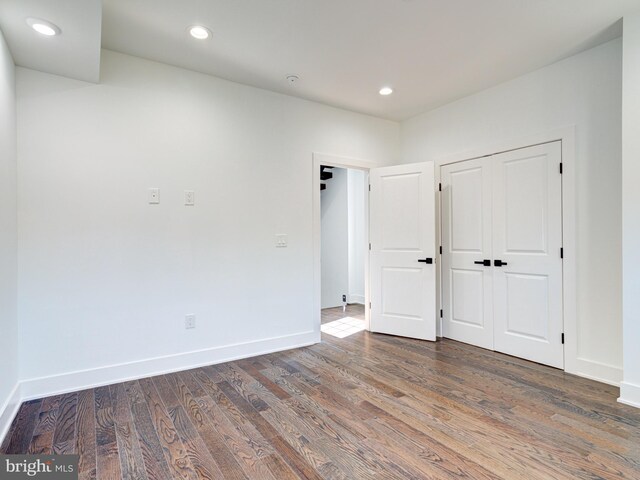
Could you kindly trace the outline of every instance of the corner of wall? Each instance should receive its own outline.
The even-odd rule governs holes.
[[[20,384],[16,383],[9,396],[2,407],[0,409],[0,444],[1,446],[9,432],[12,423],[18,412],[22,402]]]

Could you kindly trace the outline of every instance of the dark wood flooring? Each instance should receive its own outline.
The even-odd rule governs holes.
[[[321,345],[30,401],[23,404],[1,449],[7,453],[80,453],[80,478],[139,479],[199,478],[218,479],[396,479],[561,479],[640,478],[640,411],[617,403],[618,389],[536,364],[448,340],[432,343],[360,332],[342,340],[325,334]],[[324,312],[325,319],[340,319],[340,308]],[[347,315],[359,315],[352,306]]]

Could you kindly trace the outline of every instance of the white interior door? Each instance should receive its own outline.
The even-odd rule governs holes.
[[[442,255],[442,324],[443,336],[489,349],[494,349],[493,341],[492,246],[492,205],[491,184],[492,166],[490,158],[482,158],[444,166],[441,171],[442,237],[443,250]]]
[[[562,237],[562,188],[560,168],[561,158],[561,142],[557,142],[527,148],[493,156],[493,253],[495,350],[563,369],[564,361],[562,338],[563,326],[562,307],[562,261],[561,257]]]
[[[370,230],[371,250],[370,254],[371,302],[371,330],[375,332],[435,341],[436,337],[435,256],[435,191],[433,162],[372,169],[370,173],[371,190],[370,197]]]

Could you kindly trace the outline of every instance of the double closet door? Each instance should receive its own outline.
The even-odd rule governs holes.
[[[442,187],[442,278],[443,336],[559,368],[564,368],[562,297],[562,208],[561,143],[555,142],[444,166],[441,171]]]

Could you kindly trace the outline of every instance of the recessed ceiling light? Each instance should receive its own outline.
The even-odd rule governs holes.
[[[30,17],[26,19],[27,24],[34,30],[39,33],[46,36],[55,36],[61,34],[61,29],[54,24],[48,21],[41,19]]]
[[[211,34],[210,30],[207,28],[203,26],[199,25],[196,25],[189,27],[189,32],[191,36],[199,40],[204,40],[208,38]]]
[[[379,90],[379,94],[385,96],[389,95],[393,93],[393,89],[390,87],[384,87]]]

